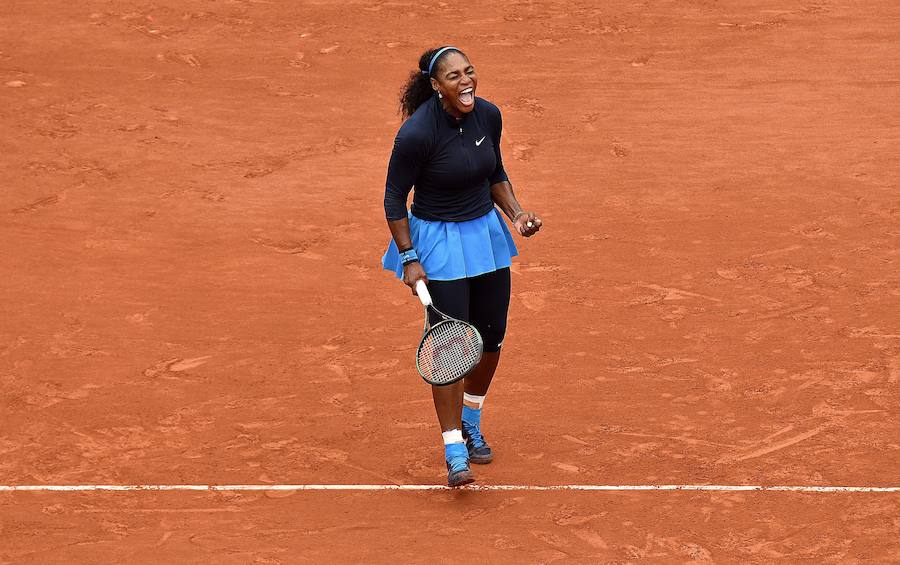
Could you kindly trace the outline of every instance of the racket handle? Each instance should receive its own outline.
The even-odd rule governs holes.
[[[418,297],[422,303],[426,307],[432,305],[432,299],[428,290],[425,282],[420,278],[416,283],[415,287]]]

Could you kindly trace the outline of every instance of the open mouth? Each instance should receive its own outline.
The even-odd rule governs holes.
[[[463,90],[459,93],[459,99],[461,103],[465,106],[470,106],[474,104],[474,87],[470,87]]]

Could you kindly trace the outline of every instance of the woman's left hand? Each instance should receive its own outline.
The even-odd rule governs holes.
[[[514,221],[513,224],[519,234],[525,237],[530,237],[538,232],[542,225],[541,219],[533,212],[528,212],[526,211],[519,214]]]

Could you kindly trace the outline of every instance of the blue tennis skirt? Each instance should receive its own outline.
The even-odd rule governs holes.
[[[410,235],[423,269],[430,280],[453,280],[477,276],[511,266],[511,257],[519,255],[511,235],[498,210],[495,209],[476,219],[460,222],[429,221],[418,218],[409,213]],[[382,259],[384,269],[394,271],[398,278],[403,278],[403,268],[396,243],[392,240]]]

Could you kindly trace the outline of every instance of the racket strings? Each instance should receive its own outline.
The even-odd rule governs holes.
[[[476,329],[472,326],[463,322],[452,320],[437,324],[426,334],[419,348],[417,362],[421,374],[426,380],[435,384],[449,384],[458,380],[472,369],[480,360],[482,352],[482,341]]]

